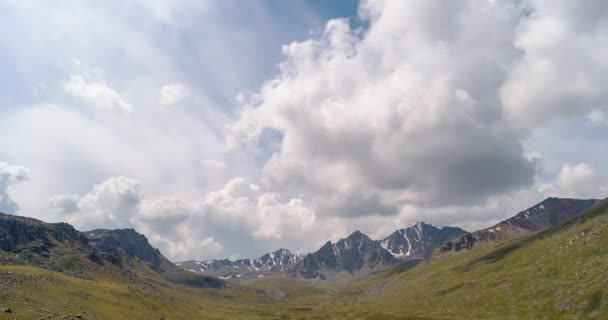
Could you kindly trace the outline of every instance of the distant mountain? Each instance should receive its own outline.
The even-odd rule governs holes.
[[[226,259],[221,260],[193,261],[178,262],[177,265],[181,268],[193,272],[217,276],[224,279],[232,278],[251,277],[256,277],[269,272],[283,272],[300,262],[304,256],[293,253],[287,249],[282,248],[273,252],[267,253],[256,259],[241,259],[234,261]]]
[[[297,255],[284,248],[264,255],[257,259],[189,261],[176,264],[184,270],[224,278],[259,277],[269,273],[283,273],[297,277],[325,279],[342,275],[363,273],[408,261],[428,258],[439,248],[440,252],[456,251],[472,247],[475,242],[505,239],[535,232],[563,222],[592,206],[597,200],[587,200],[548,198],[542,202],[514,216],[491,227],[471,233],[459,228],[449,226],[440,228],[423,222],[419,222],[398,230],[382,240],[373,240],[359,231],[354,232],[345,239],[341,239],[335,244],[329,241],[315,252],[304,255]]]
[[[444,252],[455,251],[472,248],[476,242],[506,239],[527,234],[548,228],[559,224],[575,216],[594,205],[598,200],[592,199],[586,200],[559,198],[550,197],[539,203],[527,209],[520,212],[514,216],[495,225],[472,233],[468,233],[448,242],[441,246],[440,251]]]
[[[21,265],[30,265],[83,278],[94,278],[100,275],[115,278],[135,280],[140,275],[151,274],[172,282],[202,287],[225,287],[224,282],[214,278],[190,274],[177,267],[167,259],[156,249],[151,246],[146,237],[132,229],[112,230],[95,230],[84,233],[77,230],[67,223],[46,223],[35,219],[0,213],[0,264]]]
[[[329,241],[317,251],[306,255],[302,261],[295,266],[291,273],[307,278],[318,278],[325,279],[329,275],[341,272],[346,272],[351,274],[369,271],[383,267],[397,264],[401,261],[393,256],[387,249],[383,248],[379,241],[375,241],[359,231],[355,231],[345,239],[341,239],[335,244]]]
[[[448,227],[438,228],[432,225],[421,222],[417,223],[396,231],[381,241],[381,246],[386,249],[397,258],[408,260],[419,259],[423,259],[431,256],[434,250],[446,242],[467,233],[465,230],[454,227]]]
[[[438,228],[424,222],[420,222],[396,231],[382,241],[373,240],[358,230],[345,239],[341,239],[335,244],[329,241],[315,252],[306,255],[294,254],[286,249],[280,249],[274,252],[268,253],[256,259],[224,260],[190,261],[176,263],[179,267],[188,271],[219,277],[223,279],[231,279],[261,277],[270,273],[283,273],[298,277],[311,278],[324,278],[339,274],[351,274],[362,273],[399,263],[408,260],[423,259],[430,256],[434,250],[447,241],[466,233],[467,232],[459,228],[449,227]]]

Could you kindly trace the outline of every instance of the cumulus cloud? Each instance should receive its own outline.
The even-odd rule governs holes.
[[[361,10],[370,23],[369,30],[353,29],[347,20],[331,20],[321,37],[283,46],[285,57],[279,76],[265,85],[229,129],[229,144],[236,145],[258,140],[266,128],[277,130],[283,135],[280,146],[264,166],[262,181],[268,188],[301,192],[318,196],[324,201],[327,195],[344,199],[344,203],[360,203],[370,215],[378,212],[389,214],[399,211],[388,207],[406,203],[435,206],[478,203],[491,196],[516,190],[533,184],[534,164],[525,157],[519,134],[511,129],[502,116],[502,107],[497,94],[501,85],[508,77],[507,69],[519,52],[512,45],[515,36],[513,30],[521,16],[518,8],[506,2],[487,2],[467,1],[447,4],[442,1],[366,1]],[[334,208],[333,214],[360,215],[352,207]]]
[[[24,181],[28,179],[28,170],[23,167],[9,164],[5,162],[0,161],[0,212],[5,213],[15,213],[19,211],[19,207],[15,201],[10,197],[9,190],[11,186],[17,183]]]
[[[244,105],[240,115],[229,127],[227,141],[230,147],[265,144],[264,134],[269,129],[278,132],[280,143],[264,164],[260,181],[264,187],[309,196],[322,214],[353,215],[395,215],[403,205],[440,207],[459,206],[479,206],[495,197],[532,187],[539,165],[527,156],[522,143],[533,131],[559,119],[587,119],[591,124],[600,125],[606,123],[603,109],[608,103],[608,97],[603,89],[608,71],[608,39],[603,32],[608,25],[608,5],[601,0],[587,4],[564,1],[466,1],[446,3],[442,1],[362,1],[359,17],[369,22],[369,29],[360,29],[343,19],[330,20],[321,36],[283,46],[284,59],[278,76],[269,82]]]
[[[65,214],[68,221],[81,228],[123,228],[132,225],[134,217],[139,213],[139,207],[142,201],[142,193],[140,189],[140,182],[126,177],[112,177],[94,186],[92,190],[84,196],[74,195],[59,195],[55,196],[50,199],[50,205],[61,213]]]
[[[605,31],[608,26],[608,3],[600,0],[596,1],[536,0],[531,2],[531,13],[518,25],[514,46],[522,52],[502,89],[501,98],[504,104],[507,117],[514,125],[530,130],[555,119],[587,114],[594,109],[608,105],[608,94],[602,85],[608,81],[608,38]]]
[[[286,243],[296,250],[311,250],[330,237],[335,229],[316,224],[316,215],[313,208],[302,200],[297,198],[283,199],[276,193],[265,192],[258,186],[242,178],[236,178],[229,181],[220,189],[207,193],[201,202],[189,202],[170,197],[146,198],[143,194],[138,181],[123,177],[112,177],[97,185],[86,195],[60,195],[50,198],[50,204],[66,220],[81,229],[133,227],[143,233],[171,259],[178,260],[197,258],[218,258],[228,256],[249,256],[262,253],[270,248],[284,247]],[[311,240],[312,233],[323,236]]]
[[[174,105],[180,102],[184,99],[188,97],[188,90],[184,85],[180,84],[168,84],[170,85],[165,85],[160,88],[160,103],[165,106],[169,106]]]
[[[122,114],[127,114],[131,112],[133,108],[131,104],[124,100],[119,93],[104,82],[100,80],[89,79],[82,75],[72,75],[64,84],[64,88],[65,92],[80,99],[85,103],[99,108],[108,110]]]

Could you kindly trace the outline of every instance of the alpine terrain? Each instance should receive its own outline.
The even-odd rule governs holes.
[[[0,217],[0,319],[120,319],[148,319],[152,318],[179,319],[438,319],[502,318],[533,319],[548,317],[552,319],[602,319],[608,316],[607,267],[608,201],[550,198],[492,227],[471,233],[455,227],[439,228],[420,222],[398,230],[382,240],[373,240],[358,230],[334,243],[329,241],[316,251],[301,256],[283,248],[256,259],[193,261],[179,263],[180,269],[149,244],[145,236],[132,229],[78,231],[66,223],[47,223],[34,219],[4,214]],[[456,247],[464,239],[476,239],[468,246]]]

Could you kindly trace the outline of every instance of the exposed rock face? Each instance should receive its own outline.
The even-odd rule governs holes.
[[[46,252],[55,245],[56,241],[62,242],[70,240],[83,245],[87,245],[87,239],[82,233],[74,229],[71,225],[64,223],[47,223],[34,219],[0,213],[0,250],[6,251],[17,252],[26,249],[39,253]]]
[[[446,242],[440,249],[441,252],[457,251],[472,248],[476,242],[505,239],[542,230],[561,223],[577,215],[590,207],[598,201],[594,199],[586,200],[555,198],[550,197],[532,207],[522,211],[514,216],[491,227],[463,235],[456,239]]]
[[[162,256],[159,250],[152,247],[145,236],[132,229],[123,229],[113,230],[97,229],[85,233],[91,246],[101,252],[114,263],[120,263],[124,261],[126,256],[128,258],[138,258],[147,263],[155,270],[159,270],[161,264]]]
[[[65,223],[47,223],[34,219],[0,213],[0,264],[22,264],[31,265],[80,277],[90,278],[99,272],[119,272],[122,277],[130,277],[139,272],[147,272],[146,264],[166,280],[178,283],[200,287],[222,288],[226,286],[225,282],[215,278],[191,274],[182,270],[169,261],[156,249],[149,244],[147,238],[132,229],[112,230],[96,230],[85,233],[79,232],[70,225]],[[108,262],[116,265],[109,269],[105,267]]]
[[[396,231],[381,242],[382,247],[386,249],[396,257],[406,260],[419,259],[423,259],[431,256],[434,250],[448,241],[467,233],[464,229],[449,227],[438,228],[422,222],[417,223]]]
[[[296,264],[302,257],[302,255],[293,254],[292,252],[287,249],[282,248],[274,252],[263,254],[260,258],[254,260],[252,264],[258,268],[267,268],[272,271],[280,271],[284,270],[284,267]]]
[[[358,230],[345,239],[341,239],[334,245],[330,240],[316,252],[307,255],[295,268],[297,275],[307,278],[325,278],[327,273],[338,272],[347,272],[351,274],[373,270],[379,267],[383,267],[398,264],[399,260],[393,256],[390,252],[382,247],[379,241],[374,241],[359,231]]]
[[[443,252],[454,251],[458,251],[466,249],[472,249],[475,241],[476,241],[472,233],[467,233],[457,238],[449,241],[448,241],[440,247],[440,251]]]

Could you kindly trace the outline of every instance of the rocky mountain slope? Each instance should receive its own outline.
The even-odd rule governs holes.
[[[442,245],[446,242],[467,233],[465,230],[454,227],[448,227],[438,228],[432,225],[422,222],[417,223],[396,231],[381,241],[381,246],[387,250],[396,257],[405,260],[422,259],[430,257],[435,249]]]
[[[498,240],[511,238],[528,234],[557,225],[579,214],[594,205],[598,200],[592,199],[586,200],[559,198],[551,197],[527,209],[520,212],[514,216],[495,225],[472,233],[467,233],[451,241],[446,242],[440,249],[441,252],[457,251],[472,248],[476,242]]]
[[[136,258],[145,263],[153,269],[159,271],[163,262],[164,258],[158,249],[152,247],[148,242],[147,238],[132,229],[120,229],[116,230],[96,229],[85,233],[90,245],[95,249],[102,253],[112,262],[120,264],[124,263],[132,259]]]
[[[306,278],[318,278],[325,279],[329,275],[340,272],[346,272],[351,274],[365,272],[392,265],[398,264],[399,260],[392,255],[389,251],[382,247],[379,241],[375,241],[359,231],[355,231],[345,239],[341,239],[335,244],[329,241],[317,251],[306,255],[303,260],[294,267],[295,274]]]
[[[78,231],[68,224],[64,223],[47,223],[34,219],[0,213],[0,264],[31,265],[51,270],[62,271],[68,264],[72,267],[68,272],[77,275],[83,275],[80,270],[81,263],[68,263],[72,258],[65,254],[65,248],[69,247],[71,253],[81,257],[85,260],[95,261],[95,252],[88,245],[88,240],[85,235]]]
[[[256,259],[241,259],[233,261],[227,259],[219,260],[196,261],[196,260],[181,262],[175,264],[185,270],[198,273],[202,273],[219,277],[224,279],[245,277],[246,278],[261,276],[267,273],[273,273],[285,271],[302,260],[303,255],[293,253],[287,249],[280,249],[273,252],[267,253]]]
[[[27,265],[64,273],[73,276],[91,279],[103,274],[120,278],[133,280],[139,275],[151,274],[173,282],[205,287],[222,287],[226,284],[218,279],[203,276],[193,275],[180,269],[163,256],[159,251],[151,246],[146,237],[132,229],[112,230],[96,230],[84,233],[76,230],[71,225],[64,223],[47,223],[34,219],[0,213],[0,264],[7,265]]]

